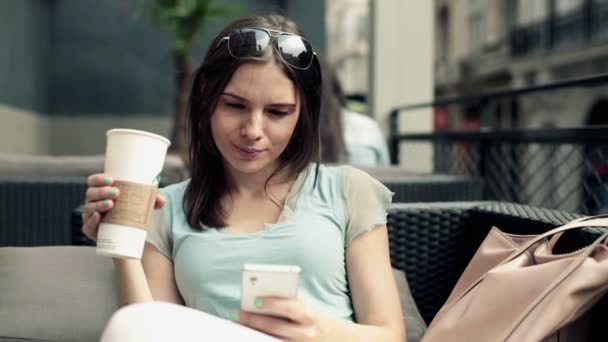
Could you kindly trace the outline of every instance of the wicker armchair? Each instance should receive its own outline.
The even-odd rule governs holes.
[[[413,297],[425,321],[429,324],[449,295],[456,282],[491,227],[496,226],[509,233],[526,234],[537,234],[563,224],[577,217],[575,214],[503,202],[444,202],[440,203],[420,203],[394,204],[389,213],[388,220],[391,260],[393,266],[406,272]],[[557,246],[558,252],[571,251],[597,238],[601,232],[597,229],[587,228],[581,230],[567,233]],[[608,331],[602,327],[604,317],[608,317],[608,295],[592,308],[591,328],[592,341],[608,341]]]

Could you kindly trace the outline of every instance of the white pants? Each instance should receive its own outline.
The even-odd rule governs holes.
[[[232,341],[275,342],[280,340],[263,333],[215,316],[194,309],[179,305],[160,302],[150,302],[125,306],[113,314],[105,328],[101,338],[101,342],[124,342],[135,341],[139,342],[194,341],[200,342],[207,341]]]

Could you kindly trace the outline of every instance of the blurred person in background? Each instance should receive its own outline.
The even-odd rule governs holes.
[[[229,319],[241,325],[228,325],[238,331],[252,329],[285,341],[404,341],[405,330],[399,298],[390,263],[386,220],[393,193],[365,172],[348,166],[325,166],[319,164],[319,124],[322,75],[316,54],[295,23],[281,16],[244,17],[229,25],[213,40],[202,64],[194,75],[189,103],[190,153],[191,179],[161,189],[156,201],[154,217],[148,233],[142,259],[113,259],[117,278],[121,305],[140,304],[120,309],[108,323],[102,341],[146,340],[148,336],[160,341],[174,330],[174,337],[187,335],[189,340],[209,340]],[[241,269],[245,263],[299,265],[302,270],[296,299],[265,297],[256,299],[256,306],[274,315],[257,314],[240,310]],[[95,240],[102,214],[112,209],[120,194],[111,175],[97,174],[89,177],[83,216],[83,233]],[[155,305],[160,300],[171,304]]]
[[[335,69],[325,59],[319,58],[323,72],[323,86],[320,124],[322,161],[326,163],[343,163],[355,166],[368,167],[387,166],[390,162],[387,144],[379,124],[372,118],[367,115],[355,112],[348,108],[346,97]]]

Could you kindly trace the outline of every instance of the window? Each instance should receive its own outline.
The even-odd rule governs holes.
[[[567,14],[579,9],[583,4],[583,0],[556,0],[556,11],[558,15],[560,15]]]
[[[548,2],[545,0],[517,0],[516,9],[517,7],[517,17],[516,22],[518,26],[523,27],[528,26],[532,24],[537,23],[547,18],[548,14]]]
[[[591,21],[592,25],[592,33],[598,41],[608,41],[608,24],[605,19],[608,15],[608,0],[593,0],[592,5],[593,6],[591,15],[592,17]]]
[[[484,25],[483,18],[483,6],[484,2],[481,0],[469,0],[469,41],[470,53],[473,55],[478,53],[482,50],[483,40]]]
[[[444,61],[450,59],[450,34],[449,11],[447,6],[445,6],[440,9],[439,14],[439,46],[438,50],[439,54],[438,59]]]

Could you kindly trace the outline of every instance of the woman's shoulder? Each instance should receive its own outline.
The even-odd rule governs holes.
[[[383,192],[388,191],[382,183],[363,169],[358,168],[350,165],[331,166],[326,166],[323,170],[327,173],[333,174],[333,178],[347,198],[358,193],[365,193],[370,191],[377,192]]]
[[[366,184],[372,182],[377,182],[377,180],[366,171],[362,169],[348,165],[343,166],[344,181],[346,185],[354,186]]]
[[[317,180],[334,181],[343,178],[345,170],[346,165],[330,164],[319,164],[317,171],[314,164],[311,168],[312,172],[312,176],[316,176]],[[314,173],[316,170],[316,174]]]
[[[341,187],[346,188],[354,186],[366,184],[375,181],[375,178],[365,171],[359,168],[345,164],[343,165],[320,165],[319,169],[318,178],[322,183],[336,183],[341,185]]]
[[[328,165],[320,165],[319,172],[320,170],[320,174],[332,175],[336,175],[342,177],[355,177],[362,178],[371,177],[367,172],[360,168],[346,164],[336,165],[338,164],[332,164]]]

